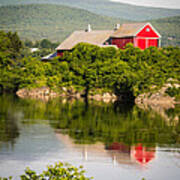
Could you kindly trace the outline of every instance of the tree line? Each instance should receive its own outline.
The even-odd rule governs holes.
[[[0,86],[1,91],[6,92],[15,92],[19,89],[24,88],[33,88],[47,86],[56,91],[60,91],[62,87],[74,87],[78,92],[83,91],[87,94],[92,93],[102,93],[106,92],[115,93],[116,95],[125,94],[135,97],[141,93],[154,90],[159,88],[171,78],[176,81],[180,80],[179,72],[180,70],[180,47],[166,47],[159,49],[155,47],[151,47],[143,51],[138,48],[134,48],[132,44],[127,45],[125,49],[116,49],[112,47],[102,48],[97,46],[84,43],[81,43],[75,46],[72,51],[64,53],[63,57],[58,57],[48,62],[42,62],[39,57],[34,57],[30,54],[23,55],[24,49],[23,44],[16,33],[6,33],[2,31],[0,33]]]

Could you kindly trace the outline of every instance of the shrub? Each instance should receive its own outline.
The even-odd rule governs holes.
[[[178,100],[180,100],[180,88],[173,87],[169,87],[166,91],[166,92],[169,96],[174,97]]]
[[[85,171],[84,171],[82,166],[81,166],[78,168],[71,165],[67,163],[57,162],[59,163],[55,163],[55,165],[48,166],[47,170],[40,174],[38,174],[33,170],[29,169],[31,168],[26,168],[25,173],[26,174],[21,175],[20,178],[22,180],[46,180],[50,179],[57,180],[89,180],[93,178],[88,178],[84,176]],[[13,178],[11,177],[7,178],[0,178],[0,180],[9,180]]]

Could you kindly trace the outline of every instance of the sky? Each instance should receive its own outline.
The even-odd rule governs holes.
[[[113,2],[118,2],[127,3],[135,5],[147,6],[158,7],[169,8],[180,9],[180,0],[109,0]]]

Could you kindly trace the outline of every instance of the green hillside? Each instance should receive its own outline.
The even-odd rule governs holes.
[[[45,38],[55,41],[61,41],[72,32],[80,29],[84,30],[90,23],[94,29],[113,29],[114,25],[118,22],[123,22],[123,20],[115,19],[94,14],[84,10],[62,6],[52,5],[18,5],[16,6],[8,6],[0,7],[0,29],[7,31],[17,31],[22,39],[28,39],[35,40]]]
[[[163,45],[176,45],[180,46],[180,16],[176,16],[176,17],[165,18],[156,20],[152,20],[151,22],[158,30],[161,34],[162,35],[162,39]]]
[[[111,2],[110,0],[37,0],[8,0],[0,0],[0,4],[4,5],[17,4],[30,4],[34,3],[41,4],[47,3],[65,5],[72,7],[76,7],[90,11],[94,13],[102,15],[109,16],[126,19],[142,21],[140,20],[155,19],[166,17],[175,16],[176,16],[180,15],[180,9],[176,9],[154,8],[150,7],[136,6],[127,4]]]
[[[65,39],[70,33],[76,30],[85,29],[89,23],[91,24],[93,29],[113,29],[114,24],[119,23],[128,22],[121,19],[117,19],[98,15],[85,10],[58,5],[50,5],[46,4],[40,5],[35,5],[22,5],[4,6],[0,7],[0,29],[7,31],[17,31],[22,39],[29,39],[33,41],[38,40],[45,38],[54,41],[61,41]],[[158,30],[163,37],[163,45],[180,45],[180,17],[171,17],[169,18],[154,20],[153,19],[152,23]]]

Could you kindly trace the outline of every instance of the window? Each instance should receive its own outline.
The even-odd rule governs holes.
[[[148,28],[147,27],[146,32],[150,32],[150,28]]]

